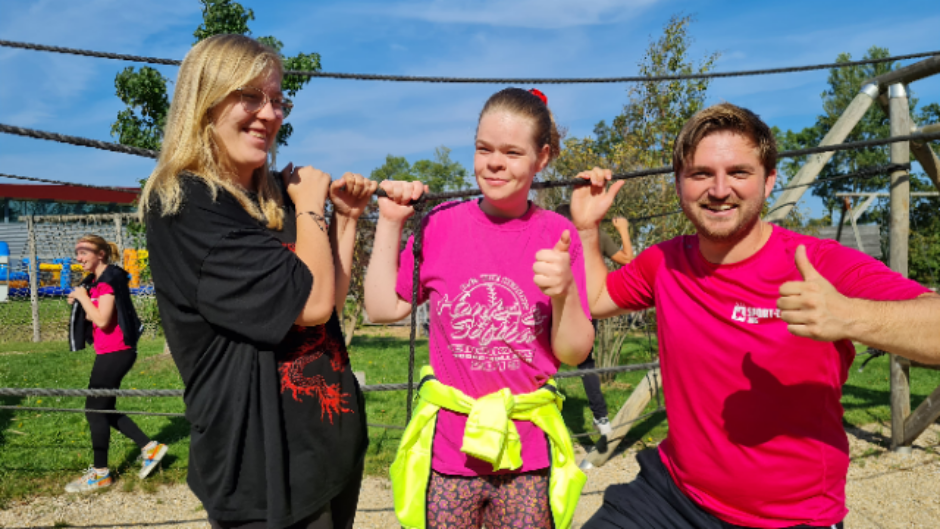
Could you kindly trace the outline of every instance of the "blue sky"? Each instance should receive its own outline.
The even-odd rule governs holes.
[[[692,57],[719,51],[718,72],[832,62],[841,51],[860,59],[871,45],[886,47],[895,55],[940,49],[940,9],[935,1],[769,2],[646,0],[509,0],[245,1],[241,3],[256,12],[251,27],[255,36],[275,35],[285,43],[284,53],[320,52],[324,71],[418,75],[510,77],[606,77],[634,75],[650,40],[657,38],[672,14],[694,14]],[[312,165],[337,176],[348,170],[366,174],[383,163],[387,154],[405,156],[411,161],[432,157],[435,146],[450,146],[454,159],[472,168],[472,144],[477,114],[488,96],[503,86],[399,83],[315,79],[295,98],[296,108],[290,119],[295,131],[288,147],[279,152],[279,161]],[[201,22],[200,4],[195,0],[128,1],[111,0],[0,0],[0,39],[169,58],[182,58],[193,42],[192,32]],[[114,94],[114,75],[132,63],[0,47],[0,122],[110,141],[110,126],[123,105]],[[0,172],[105,185],[133,185],[152,170],[153,160],[7,135],[0,135]],[[812,124],[820,112],[827,71],[716,80],[709,90],[710,102],[728,101],[751,108],[770,124],[797,130]],[[599,120],[611,121],[626,101],[627,84],[611,85],[542,85],[558,122],[574,136],[587,136]],[[940,78],[934,77],[911,86],[922,104],[940,100]],[[160,67],[166,76],[175,80],[176,67]]]

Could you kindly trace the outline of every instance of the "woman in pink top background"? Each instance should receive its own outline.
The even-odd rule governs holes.
[[[475,142],[474,171],[483,199],[442,204],[424,220],[418,303],[430,302],[430,363],[438,380],[476,399],[508,387],[516,395],[534,392],[555,374],[561,362],[574,366],[582,362],[592,348],[594,335],[586,299],[586,282],[580,241],[571,222],[558,214],[541,209],[527,199],[534,178],[559,152],[558,133],[544,94],[510,87],[491,96],[481,112]],[[427,500],[427,527],[479,527],[484,522],[487,528],[551,527],[551,516],[548,498],[549,447],[544,433],[529,421],[515,421],[522,446],[522,467],[515,470],[494,471],[492,465],[460,451],[468,416],[442,408],[437,416]],[[421,182],[384,181],[381,185],[389,197],[379,199],[380,213],[371,260],[365,282],[365,307],[372,322],[396,322],[409,313],[412,307],[413,237],[399,255],[403,224],[415,211],[409,204],[426,192]]]
[[[69,304],[79,303],[86,319],[92,326],[92,340],[96,354],[88,389],[119,389],[123,378],[133,366],[137,357],[136,340],[139,335],[139,320],[135,314],[128,287],[129,277],[126,271],[110,262],[119,253],[116,245],[96,235],[85,235],[76,243],[76,260],[89,275],[68,296]],[[108,467],[108,452],[111,426],[132,440],[141,448],[142,467],[138,475],[143,478],[150,474],[167,452],[167,446],[151,439],[128,417],[122,414],[87,412],[86,416],[90,427],[94,457],[94,464],[82,476],[66,485],[66,492],[88,492],[110,486],[113,482]],[[86,408],[92,410],[115,410],[116,397],[87,397]]]

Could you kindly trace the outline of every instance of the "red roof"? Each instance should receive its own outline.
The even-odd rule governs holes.
[[[0,184],[0,197],[21,200],[47,200],[58,202],[74,203],[78,202],[104,204],[133,204],[137,199],[140,192],[140,188],[120,188],[127,191],[107,190],[76,186],[64,185],[8,184]]]

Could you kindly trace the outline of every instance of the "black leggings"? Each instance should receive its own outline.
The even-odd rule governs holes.
[[[113,427],[136,443],[141,449],[151,441],[130,418],[122,414],[86,413],[91,434],[95,468],[106,468],[108,464],[108,451],[110,439],[110,428]],[[137,353],[134,347],[126,350],[96,355],[89,384],[89,389],[119,389],[122,380],[136,362]],[[116,397],[86,397],[86,409],[105,410],[115,410]]]
[[[599,419],[608,415],[608,408],[603,394],[601,388],[600,377],[595,374],[582,376],[582,381],[589,404],[589,406],[595,419]],[[576,367],[580,370],[585,370],[594,369],[596,365],[593,356],[593,347],[585,360]],[[597,331],[597,320],[592,320],[595,332]]]

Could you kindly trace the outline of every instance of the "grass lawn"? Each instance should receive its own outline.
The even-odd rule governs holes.
[[[62,486],[90,464],[92,458],[88,426],[83,414],[0,411],[0,505],[9,500],[37,494],[59,494]],[[0,344],[0,387],[86,388],[94,357],[92,352],[70,353],[65,342],[21,343]],[[184,482],[187,470],[189,424],[182,418],[134,416],[134,420],[151,436],[172,446],[161,471],[142,482],[136,477],[138,448],[129,440],[113,432],[110,465],[121,476],[117,484],[125,490],[152,490],[157,484]],[[404,382],[407,378],[407,330],[374,328],[358,333],[349,351],[353,369],[366,372],[367,384]],[[890,424],[888,365],[886,356],[872,361],[861,374],[857,370],[863,355],[853,368],[844,390],[845,423],[854,426],[877,422]],[[163,340],[141,341],[139,361],[125,379],[123,388],[183,388],[172,359],[162,355]],[[405,422],[405,391],[366,393],[366,406],[369,423],[401,425]],[[580,379],[574,378],[559,381],[566,398],[564,418],[574,435],[592,430],[592,418]],[[367,474],[386,475],[402,431],[373,427],[368,430],[371,442],[367,459]],[[612,418],[643,376],[644,372],[622,373],[603,387]],[[660,442],[668,430],[664,413],[659,413],[635,425],[623,446]],[[178,398],[119,398],[118,409],[169,412],[183,412],[182,400]],[[84,398],[30,397],[0,397],[1,404],[9,405],[83,408]],[[912,409],[940,384],[940,371],[912,369]],[[648,362],[650,345],[644,335],[627,340],[622,353],[621,363]],[[427,340],[418,340],[417,367],[427,362]],[[576,440],[585,446],[593,442],[586,436]],[[647,410],[657,408],[655,400]]]

